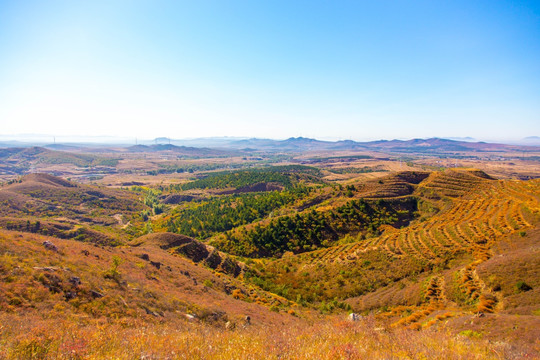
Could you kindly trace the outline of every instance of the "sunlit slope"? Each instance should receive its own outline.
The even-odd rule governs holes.
[[[328,262],[357,260],[362,253],[368,250],[380,250],[397,259],[408,257],[427,263],[436,263],[450,255],[462,252],[472,253],[478,261],[489,257],[489,249],[493,242],[511,233],[528,229],[537,221],[540,213],[540,180],[522,181],[497,181],[482,179],[460,183],[445,182],[439,174],[435,174],[433,180],[421,185],[419,189],[420,194],[425,189],[433,190],[436,186],[442,194],[451,195],[451,206],[425,221],[414,224],[406,228],[390,231],[381,236],[350,244],[343,245],[317,251],[304,255],[311,262],[324,261]]]
[[[80,184],[47,174],[29,174],[19,179],[0,185],[0,227],[10,230],[42,234],[62,238],[70,238],[107,245],[115,245],[121,243],[126,237],[128,228],[140,221],[138,215],[145,207],[134,193],[121,190]]]
[[[220,271],[215,271],[206,266],[200,266],[189,257],[178,251],[174,256],[161,246],[168,243],[166,234],[136,238],[136,246],[114,247],[103,246],[40,235],[0,229],[0,308],[10,313],[33,317],[37,321],[43,317],[120,318],[167,321],[196,319],[223,327],[226,321],[240,321],[246,316],[250,316],[254,323],[280,323],[294,321],[298,318],[285,313],[291,309],[292,303],[278,296],[260,290]],[[172,244],[177,249],[179,235]],[[182,242],[194,241],[183,236]]]
[[[448,275],[448,281],[460,296],[463,289],[464,304],[472,311],[489,292],[477,277],[475,270],[477,265],[493,256],[493,245],[510,236],[525,236],[527,231],[535,227],[540,218],[540,180],[520,181],[498,181],[474,170],[454,170],[441,173],[434,173],[419,184],[413,195],[419,196],[426,205],[441,209],[434,216],[422,216],[406,228],[397,229],[386,227],[383,235],[284,258],[261,265],[255,264],[252,279],[262,286],[299,301],[327,301],[335,298],[344,299],[364,296],[399,283],[399,288],[387,290],[392,294],[383,301],[364,302],[360,300],[352,303],[358,308],[366,310],[374,307],[424,303],[447,298],[444,294],[448,287],[444,276]],[[479,309],[494,311],[497,301],[487,301],[489,309]],[[428,297],[426,288],[433,288],[433,294]],[[430,282],[428,276],[440,276]],[[452,274],[443,274],[446,270]]]

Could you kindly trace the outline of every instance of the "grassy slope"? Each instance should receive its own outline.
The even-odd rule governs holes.
[[[162,248],[167,236],[159,234],[134,240],[137,246],[107,247],[16,231],[0,230],[0,303],[2,319],[0,357],[15,358],[33,357],[74,358],[79,354],[84,358],[131,358],[126,349],[138,358],[142,356],[193,358],[244,357],[265,358],[269,355],[286,354],[290,357],[306,358],[315,351],[323,358],[386,358],[390,357],[509,358],[534,353],[535,329],[539,329],[537,268],[539,181],[519,182],[492,180],[475,171],[450,171],[443,173],[404,175],[404,180],[395,175],[355,186],[353,198],[419,196],[424,203],[421,219],[404,229],[385,228],[384,235],[294,256],[289,254],[278,260],[259,260],[248,264],[251,270],[235,278],[209,269],[185,257],[188,253]],[[356,310],[387,311],[358,324],[343,323],[296,306],[294,302],[330,300],[336,298],[346,299]],[[80,195],[82,188],[39,178],[39,188],[51,190],[48,202],[61,195],[68,209],[74,208],[65,191]],[[254,325],[247,330],[223,331],[227,319],[241,325],[244,315],[250,315]],[[488,344],[478,340],[471,344],[468,338],[487,337],[491,335],[496,339],[507,338],[520,346],[514,348],[504,343]],[[339,192],[316,206],[340,206],[350,197]],[[135,200],[132,194],[96,189],[127,203]],[[27,187],[14,184],[10,196],[28,198]],[[41,243],[46,240],[56,243],[60,252],[47,251]],[[110,217],[118,210],[113,205],[97,213]],[[533,288],[528,291],[516,291],[516,284],[521,280]],[[254,283],[288,297],[291,301],[261,290]],[[195,313],[199,320],[193,323],[186,321],[185,313]],[[141,257],[147,253],[151,261],[162,263],[159,270]],[[68,280],[75,275],[83,283],[75,288]],[[480,309],[487,314],[481,318],[472,317]],[[47,200],[42,191],[33,201]],[[114,258],[119,259],[117,271],[113,271]],[[30,219],[42,219],[38,210]],[[69,293],[78,293],[73,299],[67,299]],[[91,291],[102,293],[104,297],[96,297]],[[455,337],[456,333],[464,330],[466,335]],[[67,216],[63,224],[74,221]],[[407,329],[425,329],[418,333]],[[44,219],[58,219],[56,214]],[[25,220],[23,211],[16,214]],[[514,325],[518,313],[520,324]],[[286,314],[291,309],[297,316]]]
[[[156,316],[147,313],[146,309],[156,313],[158,318],[172,319],[181,317],[187,313],[197,314],[199,318],[223,324],[226,320],[237,320],[248,314],[256,322],[269,324],[296,321],[295,317],[268,311],[269,306],[276,304],[285,311],[290,308],[290,303],[280,298],[245,285],[238,280],[200,266],[181,256],[175,256],[151,243],[132,247],[102,247],[71,240],[65,240],[32,234],[0,230],[0,273],[2,277],[1,307],[9,312],[18,313],[30,312],[38,315],[79,315],[85,317],[117,317],[144,318]],[[58,251],[47,250],[43,245],[43,241],[50,241],[58,247]],[[243,302],[234,296],[236,288],[238,293],[247,294]],[[69,280],[77,276],[82,283],[75,287]],[[148,255],[149,261],[140,257],[144,254]],[[115,259],[119,265],[113,271]],[[96,296],[93,292],[99,292],[103,297]],[[160,264],[159,270],[152,262]],[[77,295],[70,299],[70,293]]]
[[[77,184],[52,176],[44,174],[31,174],[24,177],[18,182],[2,186],[0,190],[0,227],[23,231],[52,235],[63,238],[76,238],[81,240],[105,244],[110,243],[118,243],[126,238],[126,232],[121,230],[129,223],[133,224],[140,220],[137,214],[145,207],[134,194],[124,191]]]
[[[429,330],[418,332],[402,329],[389,329],[382,327],[370,318],[357,323],[352,323],[331,319],[312,325],[299,325],[277,326],[253,325],[246,329],[240,328],[230,331],[202,324],[179,321],[160,322],[131,320],[122,322],[112,321],[97,322],[71,318],[36,320],[20,322],[20,318],[0,313],[0,319],[3,325],[0,330],[0,357],[7,359],[38,358],[63,359],[213,359],[319,359],[324,360],[357,359],[515,359],[534,356],[533,350],[513,348],[504,342],[491,342],[462,335],[456,336],[444,331]]]
[[[442,209],[438,214],[403,229],[390,229],[382,236],[268,262],[254,267],[253,281],[298,301],[302,299],[326,301],[335,297],[346,300],[358,311],[388,309],[386,316],[395,319],[397,325],[406,325],[414,328],[431,326],[445,319],[449,311],[452,317],[476,312],[499,313],[515,308],[513,295],[508,292],[518,281],[524,281],[534,288],[517,296],[529,305],[519,310],[532,317],[538,305],[535,274],[538,268],[537,255],[532,249],[538,245],[538,238],[532,238],[530,248],[524,248],[515,253],[503,253],[503,261],[497,253],[497,247],[504,242],[510,242],[509,248],[518,246],[516,240],[537,227],[539,216],[540,181],[533,180],[526,182],[496,181],[474,171],[453,171],[445,173],[434,173],[425,182],[421,182],[415,193]],[[498,276],[505,278],[501,283],[502,291],[492,289],[486,282],[494,282]],[[524,278],[519,280],[516,271]],[[506,266],[512,270],[503,271]]]

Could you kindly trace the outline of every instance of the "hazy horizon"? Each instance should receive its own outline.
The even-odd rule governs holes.
[[[160,138],[160,144],[166,144],[168,139],[173,142],[207,141],[223,141],[246,140],[251,139],[280,141],[292,138],[305,138],[332,142],[350,140],[357,142],[386,141],[397,140],[405,141],[416,139],[428,139],[435,138],[458,141],[475,142],[481,142],[511,144],[521,144],[526,145],[528,142],[535,145],[540,145],[540,136],[532,136],[516,139],[481,139],[470,137],[451,137],[437,136],[433,137],[389,138],[360,138],[360,139],[328,137],[315,137],[293,136],[282,138],[275,137],[233,136],[211,136],[178,138],[163,136],[151,137],[125,137],[109,135],[91,135],[87,136],[73,135],[63,135],[57,136],[46,134],[20,134],[12,135],[0,134],[0,142],[19,142],[23,144],[44,144],[48,145],[57,144],[116,144],[121,145],[134,144],[151,144]]]
[[[174,138],[192,138],[233,136],[282,139],[299,136],[311,138],[366,140],[404,138],[471,137],[485,141],[509,141],[540,134],[540,3],[532,1],[467,2],[436,3],[423,1],[348,2],[299,1],[252,2],[248,1],[212,2],[157,1],[153,2],[109,1],[80,2],[32,1],[0,3],[0,117],[3,134],[43,133],[58,136],[102,136],[106,134],[127,138],[168,136]]]

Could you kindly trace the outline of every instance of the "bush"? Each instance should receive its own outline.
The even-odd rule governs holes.
[[[478,338],[478,339],[482,337],[482,334],[478,332],[471,330],[465,330],[463,331],[462,331],[458,334],[463,335],[472,338]]]
[[[517,290],[520,292],[525,292],[533,289],[532,288],[532,287],[523,281],[519,281],[516,285]]]
[[[113,256],[112,260],[112,264],[111,268],[104,273],[104,278],[110,279],[114,280],[118,282],[120,281],[121,275],[119,271],[118,270],[119,265],[122,263],[122,259],[116,256]]]

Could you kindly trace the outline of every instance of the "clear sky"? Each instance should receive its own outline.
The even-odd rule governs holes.
[[[516,139],[540,134],[540,1],[400,0],[345,1],[335,0],[264,0],[176,1],[98,0],[86,1],[0,0],[0,135],[35,133],[58,135],[105,135],[146,138],[165,136],[176,138],[211,136],[245,136],[279,138],[298,136],[355,140],[430,137],[474,137],[478,139]]]

